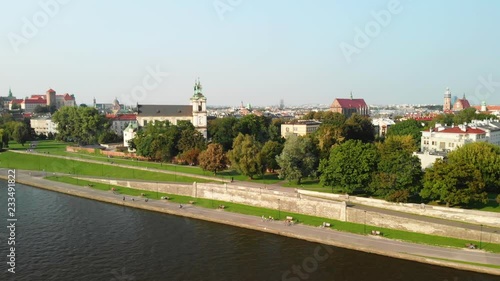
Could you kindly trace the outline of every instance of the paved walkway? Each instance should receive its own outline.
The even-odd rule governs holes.
[[[17,170],[17,181],[61,192],[117,204],[195,218],[278,234],[291,237],[342,247],[423,262],[436,264],[500,275],[500,270],[463,264],[455,264],[442,261],[430,260],[419,256],[441,259],[461,260],[467,262],[500,265],[500,255],[474,250],[447,248],[437,247],[391,240],[380,237],[359,235],[350,233],[341,232],[329,229],[300,225],[287,226],[281,221],[265,221],[258,217],[228,212],[223,210],[217,210],[202,208],[192,205],[188,205],[180,209],[178,204],[160,200],[151,200],[147,202],[142,198],[136,197],[133,202],[130,195],[123,202],[123,195],[113,193],[109,191],[103,191],[56,182],[43,179],[41,174],[31,173]]]

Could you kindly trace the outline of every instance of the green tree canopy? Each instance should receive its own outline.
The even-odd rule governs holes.
[[[301,180],[305,177],[310,176],[315,176],[316,169],[318,160],[316,155],[314,146],[311,140],[312,139],[291,135],[287,137],[282,153],[277,158],[277,162],[280,167],[279,177],[291,181],[295,181],[300,184]]]
[[[475,167],[481,174],[487,191],[500,193],[500,147],[496,145],[484,142],[474,142],[460,147],[448,154],[448,162],[453,163],[468,163]]]
[[[234,140],[233,145],[233,149],[228,152],[228,157],[231,163],[231,166],[235,168],[239,172],[247,176],[252,179],[254,175],[259,175],[263,174],[263,168],[262,159],[260,153],[262,145],[252,136],[248,135],[243,135],[241,132]]]
[[[347,193],[352,193],[356,191],[366,190],[372,178],[373,173],[376,171],[377,163],[379,157],[378,152],[374,144],[368,143],[364,143],[359,140],[349,140],[342,144],[334,146],[331,151],[329,159],[323,159],[320,164],[319,170],[320,174],[320,178],[322,185],[338,188]]]
[[[177,145],[180,134],[179,129],[174,125],[167,121],[162,122],[160,121],[156,121],[153,123],[148,123],[145,127],[138,131],[133,141],[137,154],[157,161],[171,161],[173,157],[178,154]]]
[[[409,119],[397,123],[394,125],[390,126],[387,133],[387,137],[396,135],[400,136],[409,135],[414,139],[417,146],[418,147],[420,146],[421,136],[421,132],[423,128],[422,124],[418,121],[413,119]]]
[[[12,136],[15,141],[19,143],[23,146],[28,141],[30,137],[30,133],[28,128],[25,123],[21,122],[15,122],[17,123],[14,128]]]
[[[358,115],[360,114],[354,114],[346,120],[344,127],[344,134],[346,140],[360,140],[363,142],[373,142],[375,138],[375,134],[371,120],[369,117]]]
[[[472,202],[487,202],[487,194],[484,188],[485,184],[480,171],[475,166],[470,163],[453,161],[449,162],[439,159],[434,164],[432,168],[427,169],[424,176],[424,186],[420,194],[424,198],[435,200],[440,200],[445,202],[447,206],[461,204],[468,204]]]
[[[81,145],[94,144],[98,143],[98,138],[103,132],[108,130],[110,126],[109,121],[94,108],[84,107],[74,107],[66,106],[61,108],[54,114],[52,118],[55,123],[57,123],[57,131],[58,129],[57,140],[71,141]]]
[[[271,141],[271,140],[266,142],[262,148],[261,152],[261,156],[264,168],[265,169],[273,171],[279,169],[279,166],[277,160],[276,160],[278,155],[280,155],[283,149],[283,144],[280,143],[276,141]]]

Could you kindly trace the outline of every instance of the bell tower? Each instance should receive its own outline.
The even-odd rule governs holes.
[[[450,111],[452,106],[451,101],[451,92],[449,88],[447,88],[445,93],[444,96],[444,101],[443,110],[444,112],[449,111]]]
[[[206,98],[202,92],[202,86],[199,79],[195,82],[194,89],[194,93],[190,100],[192,105],[192,110],[193,118],[192,123],[196,129],[202,133],[205,138],[207,138],[207,119],[206,102]]]

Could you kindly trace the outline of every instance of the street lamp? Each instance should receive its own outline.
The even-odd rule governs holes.
[[[480,238],[480,242],[479,249],[483,248],[482,247],[482,236],[483,226],[481,223],[480,228],[481,226]]]
[[[280,220],[280,199],[278,199],[278,213],[279,211],[278,216],[278,220]]]
[[[156,182],[157,188],[157,201],[158,199],[158,192],[159,186],[158,182]]]
[[[366,234],[366,209],[364,212],[364,234]]]

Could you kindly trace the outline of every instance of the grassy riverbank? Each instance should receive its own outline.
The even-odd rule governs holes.
[[[165,196],[169,197],[171,202],[183,204],[187,204],[191,201],[195,201],[197,206],[208,208],[216,208],[220,205],[224,205],[226,211],[250,215],[267,217],[271,216],[277,219],[283,219],[287,216],[291,216],[302,224],[314,226],[318,226],[325,222],[330,223],[333,229],[358,234],[365,234],[374,228],[382,232],[385,238],[400,240],[409,242],[448,247],[463,248],[465,244],[469,243],[480,244],[480,242],[416,233],[370,226],[318,217],[281,211],[272,209],[256,207],[222,201],[190,197],[171,194],[159,193],[150,191],[133,189],[101,183],[96,183],[79,179],[79,180],[69,177],[57,177],[51,176],[46,179],[82,186],[88,186],[90,183],[94,189],[109,191],[113,188],[121,195],[138,196],[144,193],[146,198],[155,199]],[[491,252],[500,253],[500,244],[493,244],[482,241],[482,249]]]

